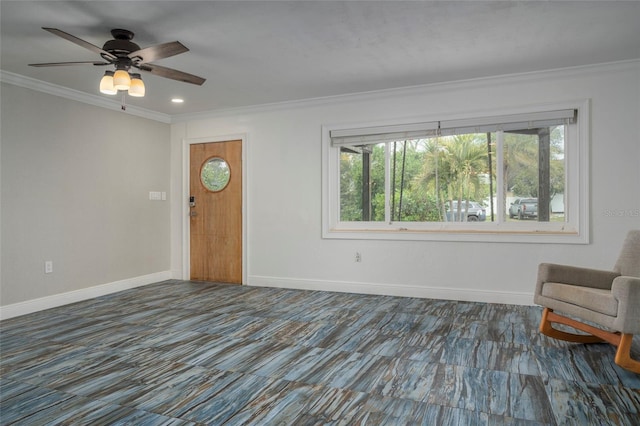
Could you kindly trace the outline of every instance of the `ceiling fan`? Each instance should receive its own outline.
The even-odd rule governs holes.
[[[101,82],[101,93],[114,94],[119,90],[129,90],[129,94],[136,96],[144,96],[144,86],[138,73],[129,74],[129,69],[134,68],[162,77],[197,85],[202,85],[207,79],[181,71],[153,64],[151,62],[180,54],[190,50],[178,41],[160,44],[141,49],[139,45],[133,42],[134,33],[124,29],[112,29],[111,33],[114,39],[107,41],[101,48],[61,30],[54,28],[42,27],[47,31],[100,55],[104,61],[91,61],[44,63],[29,64],[30,66],[41,67],[79,65],[93,65],[98,66],[115,65],[115,72],[107,71]],[[102,91],[104,80],[112,79],[115,92]],[[130,89],[137,84],[142,84],[142,92]]]

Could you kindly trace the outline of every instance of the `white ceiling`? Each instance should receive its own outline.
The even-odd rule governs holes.
[[[143,73],[148,95],[141,99],[127,98],[128,104],[169,115],[197,113],[212,110],[386,89],[439,82],[640,58],[640,1],[559,1],[469,1],[418,1],[257,1],[147,1],[1,1],[0,6],[1,70],[99,96],[97,87],[105,68],[89,66],[41,68],[28,67],[28,63],[100,60],[97,55],[40,28],[47,27],[58,28],[98,46],[110,38],[110,28],[126,28],[136,33],[134,41],[142,47],[177,40],[190,48],[189,52],[155,63],[205,77],[208,81],[200,87]],[[181,105],[170,104],[171,97],[182,97],[186,102]]]

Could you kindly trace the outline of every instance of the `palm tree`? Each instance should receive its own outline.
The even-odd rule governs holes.
[[[480,179],[479,175],[487,172],[487,154],[484,143],[477,138],[475,134],[463,134],[461,135],[456,135],[449,139],[446,145],[448,153],[447,159],[450,163],[454,178],[453,183],[453,191],[449,192],[450,211],[453,211],[453,205],[452,201],[456,198],[458,202],[459,216],[459,221],[466,221],[466,214],[461,213],[468,210],[470,198],[478,198],[480,183]],[[462,206],[463,199],[466,204],[463,211]]]
[[[441,221],[446,220],[446,215],[445,202],[452,179],[451,175],[450,164],[446,158],[448,154],[445,146],[440,142],[438,138],[431,138],[424,141],[424,159],[421,172],[414,178],[413,186],[420,194],[422,198],[426,199],[431,190],[435,197],[438,220]]]
[[[454,199],[458,201],[458,206],[462,206],[462,201],[466,200],[465,212],[468,208],[468,201],[472,198],[476,198],[479,192],[480,180],[479,175],[487,172],[487,154],[483,141],[479,141],[474,134],[465,134],[449,137],[430,139],[426,146],[426,153],[422,173],[416,178],[418,185],[426,190],[431,187],[434,191],[438,206],[442,209],[440,218],[446,220],[445,199],[450,203],[449,210],[453,212],[453,203]],[[460,215],[460,221],[466,221],[466,215]]]

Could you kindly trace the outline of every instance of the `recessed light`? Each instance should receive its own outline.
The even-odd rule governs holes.
[[[179,98],[172,98],[171,101],[173,103],[183,103],[184,101],[183,99]]]

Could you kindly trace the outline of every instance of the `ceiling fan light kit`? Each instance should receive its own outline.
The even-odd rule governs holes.
[[[109,95],[116,95],[120,91],[127,91],[130,96],[137,97],[144,97],[145,93],[145,86],[139,73],[130,74],[124,70],[118,70],[114,72],[107,70],[101,80],[99,88],[101,93]]]
[[[99,89],[101,93],[109,95],[115,95],[119,92],[115,88],[113,84],[113,79],[114,71],[106,71],[100,82]]]
[[[190,50],[177,41],[142,48],[131,41],[134,35],[131,31],[120,29],[112,29],[111,33],[114,39],[106,42],[101,48],[58,29],[42,27],[43,29],[100,55],[104,61],[67,62],[30,64],[30,66],[41,67],[75,65],[93,65],[97,66],[110,65],[115,66],[115,71],[107,70],[100,81],[99,89],[102,94],[114,95],[121,91],[127,91],[130,96],[142,98],[145,94],[145,86],[139,73],[130,73],[131,67],[163,77],[196,85],[202,85],[206,79],[174,69],[158,66],[150,62],[183,53]]]
[[[131,82],[131,79],[127,71],[121,69],[117,69],[114,74],[113,79],[114,88],[117,90],[128,90]]]
[[[145,93],[145,86],[143,82],[139,73],[131,74],[131,84],[128,90],[128,95],[135,97],[144,97]]]

